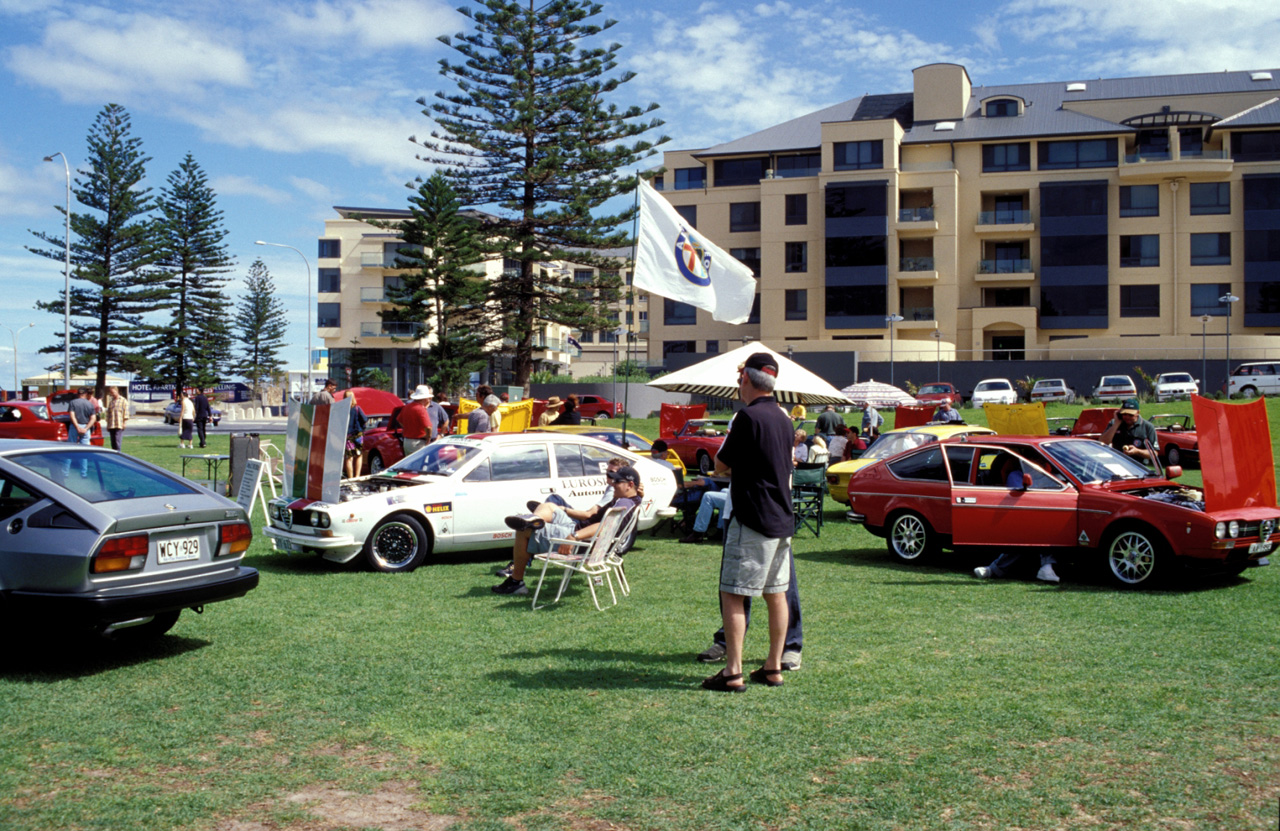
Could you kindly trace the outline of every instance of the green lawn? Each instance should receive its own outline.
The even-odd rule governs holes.
[[[1060,588],[1019,580],[979,582],[968,571],[981,557],[955,557],[930,567],[901,567],[887,558],[882,541],[848,525],[834,508],[820,540],[807,533],[795,540],[807,635],[803,669],[778,690],[757,686],[740,697],[704,692],[697,682],[713,669],[692,661],[715,629],[718,549],[645,536],[627,561],[634,595],[600,614],[579,585],[558,608],[531,613],[526,598],[499,598],[488,592],[505,552],[453,557],[406,575],[380,575],[272,553],[264,537],[256,538],[248,561],[262,571],[262,585],[246,598],[184,615],[170,635],[147,648],[30,649],[31,634],[12,629],[0,679],[0,827],[7,829],[188,829],[313,831],[350,828],[550,829],[1211,829],[1276,828],[1280,779],[1278,568],[1254,569],[1241,578],[1199,579],[1159,591],[1122,593],[1066,568]],[[176,440],[130,437],[129,450],[178,470]],[[749,660],[764,656],[763,627],[748,636]],[[657,420],[638,420],[634,429],[654,437]]]

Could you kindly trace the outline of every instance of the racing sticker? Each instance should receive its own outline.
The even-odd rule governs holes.
[[[507,531],[505,532],[496,532],[492,534],[492,539],[498,540],[503,539],[512,539],[514,536],[514,532]]]
[[[452,510],[452,502],[442,502],[440,503],[429,503],[424,505],[424,513],[429,514],[435,514],[450,513]]]
[[[388,505],[400,504],[404,502],[406,498],[403,494],[395,494],[387,497],[386,501]]]

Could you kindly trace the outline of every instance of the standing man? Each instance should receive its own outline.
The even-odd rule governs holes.
[[[793,426],[772,395],[778,372],[777,360],[768,353],[755,353],[738,368],[739,397],[747,405],[736,414],[728,435],[716,457],[716,474],[733,471],[730,487],[734,510],[725,534],[719,587],[726,638],[726,668],[702,681],[705,689],[738,693],[746,690],[742,677],[742,655],[746,626],[745,597],[763,596],[769,612],[769,653],[763,665],[749,674],[752,681],[772,686],[782,686],[782,661],[788,622],[786,594],[790,581],[790,539],[795,529],[791,495]]]
[[[70,428],[68,432],[68,442],[78,444],[91,445],[92,428],[97,421],[96,408],[92,399],[92,389],[87,387],[81,389],[77,398],[71,400],[69,404]]]
[[[866,401],[864,405],[861,424],[861,430],[864,435],[871,435],[873,428],[877,430],[884,423],[884,419],[872,405],[870,401]]]
[[[481,401],[481,407],[468,413],[467,433],[484,433],[493,432],[498,429],[499,418],[494,417],[501,403],[497,395],[490,394]]]
[[[1149,465],[1153,464],[1153,457],[1158,454],[1158,439],[1156,430],[1151,423],[1140,416],[1138,399],[1134,398],[1124,400],[1116,416],[1102,433],[1099,440],[1135,459]]]
[[[824,443],[830,448],[838,428],[844,425],[843,419],[835,410],[834,405],[828,403],[822,413],[817,416],[816,433],[823,438]]]
[[[105,411],[105,419],[110,439],[111,450],[121,451],[122,433],[128,418],[128,402],[119,392],[118,387],[112,386],[107,388],[107,403]]]
[[[201,388],[193,398],[194,412],[194,419],[201,448],[205,448],[207,444],[207,425],[213,413],[205,390]]]
[[[434,428],[432,432],[433,440],[447,433],[449,422],[449,416],[443,405],[448,403],[448,397],[443,391],[435,394],[434,399],[427,406],[430,419]]]
[[[429,444],[435,437],[435,432],[431,423],[427,403],[433,393],[428,385],[418,385],[410,395],[410,402],[399,411],[398,420],[401,430],[403,450],[405,456],[409,456]]]
[[[331,379],[326,379],[323,383],[322,390],[314,395],[309,403],[316,404],[332,405],[337,402],[333,393],[337,390],[337,385],[335,381]]]

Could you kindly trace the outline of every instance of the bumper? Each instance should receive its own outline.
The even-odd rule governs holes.
[[[866,516],[851,510],[845,513],[845,517],[848,522],[855,524],[866,524]]]
[[[237,565],[225,570],[161,588],[154,586],[141,586],[124,590],[83,594],[38,592],[15,590],[4,594],[4,601],[8,610],[20,619],[47,619],[61,625],[98,627],[118,622],[242,597],[259,584],[259,575],[256,569]]]
[[[272,539],[274,550],[295,553],[307,551],[318,551],[327,559],[339,562],[345,562],[356,556],[363,547],[363,541],[358,541],[350,534],[335,535],[330,537],[320,537],[285,530],[268,525],[263,531],[264,535]]]

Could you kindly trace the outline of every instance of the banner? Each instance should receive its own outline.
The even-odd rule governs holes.
[[[340,487],[343,460],[351,403],[349,398],[330,405],[318,405],[290,402],[286,438],[284,486],[285,498],[296,500],[301,499],[337,504],[340,500]]]

